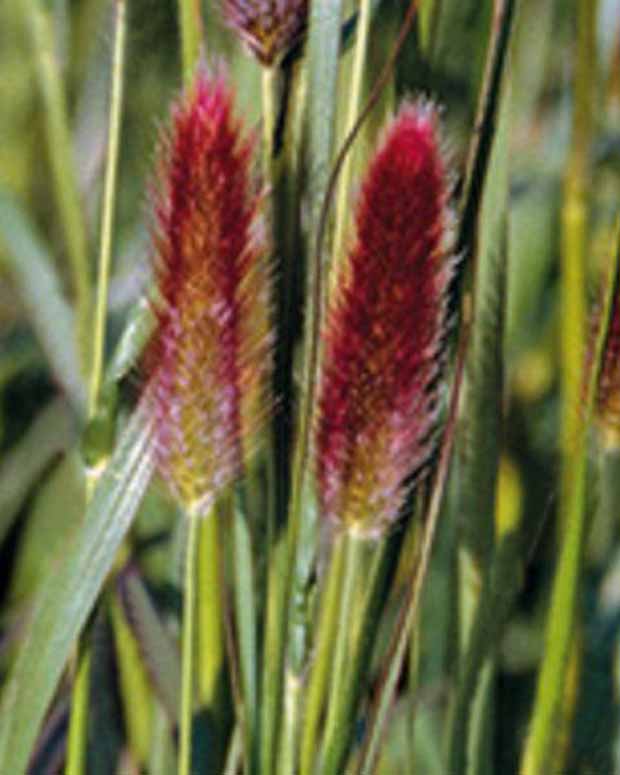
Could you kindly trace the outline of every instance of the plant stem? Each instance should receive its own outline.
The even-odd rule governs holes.
[[[71,709],[65,770],[65,775],[83,775],[86,771],[86,759],[88,732],[88,711],[92,654],[92,642],[83,634],[77,656],[77,667],[72,690]]]
[[[118,162],[123,89],[123,79],[126,26],[126,0],[116,0],[116,6],[110,115],[107,158],[104,189],[94,338],[94,346],[92,350],[91,373],[88,407],[88,419],[92,420],[97,412],[102,380],[107,304],[116,184],[116,174]],[[67,761],[67,774],[78,775],[83,772],[87,739],[88,695],[91,646],[90,635],[87,630],[80,636],[77,647],[78,671],[72,693],[69,754]],[[97,465],[86,472],[86,508],[90,503],[101,468]],[[76,740],[79,734],[83,735],[82,741]]]
[[[219,696],[218,692],[222,676],[224,653],[223,614],[222,608],[220,530],[218,509],[214,507],[201,522],[200,528],[198,558],[198,576],[201,593],[198,602],[198,640],[199,646],[198,667],[199,701],[210,710],[215,720]]]
[[[190,775],[191,771],[193,701],[194,697],[194,654],[195,650],[194,631],[196,608],[196,573],[198,540],[200,521],[198,514],[191,508],[187,511],[188,527],[185,562],[182,641],[182,670],[181,701],[179,735],[179,752],[178,771],[179,775]]]
[[[338,619],[340,611],[340,593],[344,568],[345,554],[342,539],[335,544],[330,564],[318,627],[316,651],[308,688],[304,716],[304,725],[301,752],[301,775],[312,775],[317,748],[317,731],[325,700],[325,693],[332,666],[332,649],[338,626]]]
[[[116,13],[114,47],[112,63],[112,81],[107,156],[104,187],[96,304],[94,338],[88,410],[90,420],[95,415],[101,388],[105,345],[106,321],[114,214],[116,195],[121,122],[122,116],[124,59],[126,30],[126,0],[116,0]]]
[[[346,687],[349,670],[347,665],[349,649],[351,645],[351,635],[352,605],[358,580],[364,541],[358,534],[350,530],[339,539],[336,551],[344,553],[344,566],[342,572],[342,587],[340,595],[339,618],[333,658],[333,667],[329,695],[325,734],[325,754],[321,766],[321,775],[339,775],[341,768],[339,760],[338,741],[346,734],[343,727],[354,725],[356,720],[355,712],[348,713]]]
[[[202,43],[202,22],[200,0],[179,0],[179,20],[182,55],[182,63],[183,81],[186,86],[190,84],[192,80],[195,66],[199,56]]]
[[[357,26],[348,114],[344,132],[345,136],[352,130],[360,112],[364,71],[367,52],[372,11],[372,0],[360,0],[358,22]],[[345,159],[341,170],[335,209],[335,230],[332,251],[332,263],[330,268],[331,288],[337,280],[339,263],[345,258],[342,256],[350,208],[349,197],[353,164],[353,155],[350,151]]]
[[[310,508],[304,511],[304,499],[309,493],[307,482],[313,404],[318,358],[318,344],[323,286],[322,279],[322,255],[316,254],[309,260],[307,277],[302,376],[291,479],[291,490],[287,505],[288,517],[285,542],[278,560],[278,572],[271,575],[276,587],[268,592],[268,640],[266,650],[273,665],[265,677],[265,696],[270,702],[264,713],[262,764],[262,775],[271,775],[276,750],[284,669],[288,658],[290,673],[286,686],[295,686],[294,675],[301,671],[305,658],[304,637],[296,638],[291,635],[290,614],[296,595],[304,595],[308,571],[314,551],[314,526]],[[336,90],[339,59],[342,0],[316,0],[311,4],[308,37],[308,108],[310,165],[308,182],[311,203],[309,223],[310,244],[314,247],[321,203],[326,190],[332,153],[334,134],[333,129],[337,98]],[[303,562],[298,558],[301,534],[309,538]]]
[[[521,764],[520,775],[546,775],[557,730],[557,715],[564,686],[574,633],[579,576],[586,534],[586,511],[584,507],[587,461],[587,433],[589,428],[603,350],[608,331],[612,296],[618,277],[620,253],[620,230],[616,231],[615,257],[611,262],[610,278],[607,284],[599,329],[594,349],[592,364],[589,370],[587,390],[578,428],[579,435],[573,442],[570,457],[564,462],[569,467],[571,487],[562,501],[563,537],[557,568],[554,578],[546,630],[544,655],[538,678],[536,694],[530,729]]]
[[[257,657],[255,580],[251,538],[248,522],[249,518],[242,483],[235,488],[235,505],[233,519],[234,559],[235,593],[235,608],[239,646],[239,662],[244,710],[245,751],[247,764],[247,775],[252,775],[257,769],[257,737],[256,733],[257,711]]]
[[[90,360],[90,336],[91,290],[88,257],[87,233],[80,200],[71,143],[71,136],[64,90],[56,52],[52,24],[51,11],[43,8],[38,0],[26,0],[24,5],[28,13],[39,85],[45,108],[45,134],[59,216],[69,261],[76,306],[77,340],[84,374],[88,373]]]

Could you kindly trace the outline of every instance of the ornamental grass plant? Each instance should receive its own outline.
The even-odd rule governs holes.
[[[606,775],[620,771],[618,656],[620,645],[620,166],[620,4],[615,0],[411,0],[79,0],[23,0],[0,6],[0,547],[0,775],[28,773],[187,775]]]

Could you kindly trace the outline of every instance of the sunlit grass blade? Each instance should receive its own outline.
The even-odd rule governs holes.
[[[45,136],[51,167],[53,188],[59,217],[67,250],[75,299],[76,319],[75,342],[78,346],[82,374],[87,374],[90,362],[90,351],[89,328],[91,316],[91,298],[92,294],[88,256],[88,238],[73,156],[71,133],[68,114],[66,90],[58,54],[58,42],[55,38],[52,8],[42,0],[25,0],[21,4],[30,30],[39,88],[43,99],[45,123]]]
[[[73,423],[68,407],[63,399],[56,399],[41,411],[35,418],[28,430],[14,446],[4,454],[0,468],[0,542],[6,536],[19,509],[34,483],[56,455],[69,447],[74,438]]]
[[[84,412],[86,405],[86,387],[81,375],[77,345],[75,339],[74,315],[61,290],[60,282],[50,256],[25,213],[5,191],[0,191],[0,244],[4,249],[3,253],[4,261],[14,280],[16,287],[38,339],[49,361],[52,372],[79,412]]]
[[[136,567],[130,565],[119,576],[116,583],[120,598],[128,623],[134,634],[147,674],[152,682],[153,688],[168,716],[169,722],[174,724],[178,718],[178,712],[180,704],[181,680],[181,667],[178,649],[153,603]]]
[[[612,310],[612,294],[617,285],[617,276],[620,269],[620,240],[617,229],[613,256],[605,287],[605,296],[591,362],[588,370],[586,392],[579,414],[578,436],[573,438],[570,457],[566,461],[570,475],[566,480],[572,484],[566,492],[562,505],[562,541],[553,583],[545,636],[545,650],[538,677],[536,696],[520,769],[521,775],[545,775],[550,765],[550,759],[558,730],[558,715],[561,710],[561,698],[566,679],[569,657],[575,633],[576,610],[581,568],[587,528],[586,518],[587,442],[604,348]]]
[[[48,581],[42,585],[20,653],[3,691],[0,718],[0,772],[24,772],[42,722],[75,641],[89,614],[113,564],[118,550],[130,526],[152,474],[151,429],[141,405],[134,413],[121,437],[108,467],[100,480],[86,514],[84,523],[71,542],[65,546]]]

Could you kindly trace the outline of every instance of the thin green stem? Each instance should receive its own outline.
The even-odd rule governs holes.
[[[351,626],[353,601],[358,581],[364,541],[361,537],[349,530],[340,540],[336,552],[344,552],[344,565],[342,573],[342,583],[340,597],[340,613],[336,635],[325,732],[325,752],[321,767],[321,775],[338,775],[342,771],[339,759],[339,742],[345,735],[345,728],[354,725],[356,720],[355,713],[349,713],[346,688],[349,670],[348,657],[352,642]]]
[[[196,601],[196,584],[197,554],[200,520],[198,515],[190,508],[187,513],[188,527],[185,563],[182,641],[182,673],[179,736],[179,750],[178,771],[179,775],[190,775],[191,771],[192,739],[192,724],[194,697],[194,672]]]
[[[222,678],[225,645],[224,641],[221,578],[221,568],[222,560],[220,544],[220,519],[216,509],[212,509],[205,519],[201,520],[198,557],[198,576],[201,593],[198,602],[198,639],[199,645],[198,668],[198,678],[200,702],[210,710],[214,717],[218,717],[217,707],[219,700],[219,689]]]
[[[181,44],[183,80],[186,86],[191,83],[198,58],[201,50],[203,34],[200,0],[179,0],[179,20]]]
[[[288,552],[286,537],[282,534],[270,552],[270,559],[268,571],[266,613],[262,684],[261,717],[260,772],[264,775],[272,774],[275,764],[275,757],[278,741],[278,731],[281,713],[282,656],[284,652],[284,613],[286,609],[287,590],[284,582],[287,574]]]
[[[57,56],[52,23],[52,12],[40,6],[39,0],[26,0],[24,6],[27,10],[35,58],[38,82],[44,104],[45,134],[59,218],[64,236],[70,268],[76,307],[77,340],[84,373],[88,373],[90,360],[90,337],[91,289],[88,259],[88,241],[72,150],[72,142],[63,83]]]
[[[77,659],[77,667],[72,690],[71,710],[65,769],[65,775],[83,775],[86,771],[86,761],[88,730],[88,712],[92,655],[92,644],[89,639],[83,637],[80,642]]]
[[[278,775],[290,775],[297,772],[296,760],[297,756],[298,727],[300,719],[300,707],[302,700],[303,681],[296,673],[288,672],[286,680],[281,745],[278,762]]]
[[[345,136],[352,130],[360,113],[364,73],[372,14],[372,0],[360,0],[359,7],[359,12],[351,80],[351,87],[346,125],[344,130]],[[336,281],[339,262],[343,259],[342,255],[348,222],[350,207],[349,197],[353,166],[353,155],[351,151],[345,158],[340,175],[335,208],[335,230],[332,251],[332,264],[330,270],[330,275],[332,282]]]
[[[337,630],[340,610],[340,593],[344,568],[345,553],[342,549],[342,540],[335,544],[329,569],[324,596],[322,603],[318,628],[316,652],[309,684],[304,715],[304,725],[301,749],[301,775],[312,775],[317,749],[317,732],[326,697],[326,689],[332,666],[332,654],[333,644]]]
[[[117,0],[116,7],[114,46],[112,65],[112,82],[107,164],[104,189],[96,312],[90,388],[87,412],[90,420],[96,415],[102,381],[105,329],[116,184],[121,116],[126,24],[126,9],[125,0]],[[82,654],[90,654],[91,648],[89,632],[85,632],[79,639],[77,649],[81,678],[74,683],[72,695],[71,726],[74,743],[69,749],[67,772],[76,775],[83,772],[84,754],[79,752],[81,747],[86,746],[88,705],[82,688],[89,683],[89,677],[85,674],[90,668],[90,658],[84,659]],[[86,472],[86,507],[90,502],[101,470],[101,466],[97,465]],[[79,733],[85,735],[82,743],[76,741]]]
[[[112,62],[112,80],[108,137],[107,159],[104,186],[96,304],[93,351],[88,410],[90,419],[95,415],[102,382],[106,327],[106,321],[114,215],[117,185],[117,178],[123,98],[124,57],[126,32],[126,0],[116,0],[116,13],[114,46]]]
[[[245,503],[243,485],[238,485],[235,491],[235,512],[233,518],[233,544],[235,584],[234,588],[236,621],[239,643],[239,663],[244,711],[245,751],[248,771],[247,775],[252,775],[257,769],[258,760],[257,751],[257,648],[256,625],[257,621],[256,608],[254,565],[251,538],[248,522],[249,517]]]
[[[600,325],[588,377],[587,389],[577,436],[565,465],[569,466],[571,487],[563,500],[563,537],[557,569],[554,577],[546,631],[544,656],[538,679],[536,695],[530,729],[521,764],[521,775],[545,775],[548,771],[550,758],[557,730],[558,714],[567,673],[568,663],[574,636],[579,578],[586,534],[586,510],[584,506],[587,464],[587,434],[591,418],[601,359],[608,330],[612,296],[617,284],[620,250],[619,232],[617,230],[614,259],[611,263],[611,279],[607,284]]]

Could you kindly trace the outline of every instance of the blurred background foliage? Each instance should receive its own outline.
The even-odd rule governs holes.
[[[498,522],[523,519],[528,539],[520,593],[502,642],[498,662],[493,726],[496,773],[516,773],[533,699],[556,553],[559,464],[560,253],[564,179],[570,153],[577,4],[574,0],[521,0],[508,66],[509,98],[506,104],[510,165],[507,299],[505,308],[503,405],[505,413],[498,484]],[[66,243],[58,213],[46,133],[46,112],[38,85],[28,0],[0,3],[0,541],[0,672],[5,673],[14,655],[36,586],[62,557],[62,547],[71,528],[81,520],[82,465],[75,447],[81,410],[50,362],[50,353],[67,346],[65,328],[50,309],[42,323],[36,259],[50,263],[60,280],[60,299],[72,299],[73,290]],[[149,249],[145,213],[154,149],[170,102],[181,84],[176,4],[171,0],[130,0],[124,109],[110,306],[110,354],[131,307],[149,282]],[[620,721],[618,710],[620,655],[620,513],[598,519],[596,472],[589,511],[593,519],[580,599],[579,652],[571,674],[577,699],[563,772],[603,775],[620,771]],[[475,111],[491,15],[491,3],[477,0],[435,0],[441,11],[410,37],[382,103],[364,129],[354,154],[357,174],[395,97],[422,92],[443,105],[446,147],[458,191]],[[105,148],[112,9],[109,0],[45,0],[52,22],[53,46],[65,94],[90,271],[94,274]],[[384,775],[409,772],[413,760],[422,775],[443,775],[441,726],[457,649],[451,624],[454,605],[454,535],[459,523],[459,499],[450,488],[422,612],[420,667],[415,732],[408,725],[410,696],[403,695],[395,709],[381,765]],[[620,199],[620,1],[602,0],[598,5],[590,84],[592,130],[587,191],[587,301],[592,306],[606,259]],[[141,508],[133,539],[136,560],[154,600],[174,617],[178,609],[178,578],[169,572],[176,511],[156,484]],[[109,624],[97,621],[97,648],[102,654],[94,684],[98,687],[91,721],[98,729],[88,773],[114,772],[123,733],[123,679],[115,665]],[[203,0],[208,60],[229,63],[241,113],[255,125],[260,119],[260,72],[221,23],[216,0]],[[373,23],[367,82],[371,85],[394,38],[407,3],[383,0]],[[66,685],[58,700],[59,722],[52,717],[38,752],[42,772],[53,772],[66,720]],[[349,52],[343,56],[342,85],[345,96]],[[131,374],[122,389],[129,395],[139,381]]]

